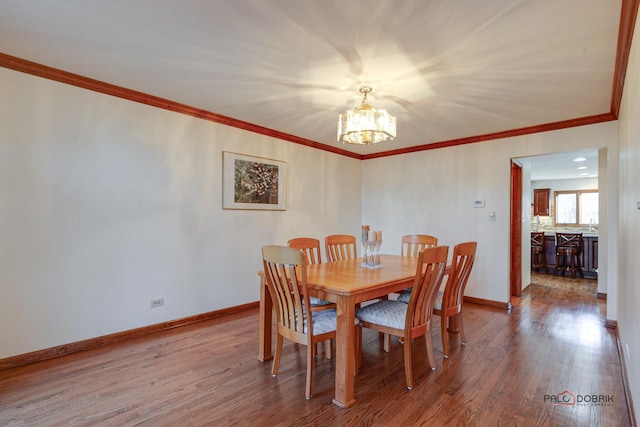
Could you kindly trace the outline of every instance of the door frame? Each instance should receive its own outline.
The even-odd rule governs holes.
[[[522,208],[522,175],[523,177],[522,165],[513,159],[511,161],[511,172],[510,176],[511,184],[510,235],[510,295],[520,297],[522,294],[522,219],[523,215]]]

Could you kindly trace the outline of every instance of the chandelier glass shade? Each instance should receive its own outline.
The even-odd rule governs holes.
[[[373,90],[368,86],[363,86],[358,89],[363,95],[362,103],[357,107],[339,115],[339,119],[337,133],[337,140],[344,143],[365,145],[374,144],[394,139],[396,135],[396,118],[387,113],[387,111],[382,109],[377,109],[367,102],[367,94]]]

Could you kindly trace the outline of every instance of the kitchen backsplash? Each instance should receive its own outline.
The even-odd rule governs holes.
[[[552,206],[550,209],[550,216],[539,216],[537,217],[533,215],[533,207],[531,210],[531,231],[538,231],[553,232],[557,231],[564,232],[579,232],[591,234],[598,234],[598,229],[597,225],[592,228],[588,226],[578,227],[556,227],[554,221],[554,217],[555,217]]]

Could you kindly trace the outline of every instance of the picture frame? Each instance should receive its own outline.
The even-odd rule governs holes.
[[[274,210],[286,210],[287,174],[287,164],[283,161],[225,151],[223,151],[223,209]]]

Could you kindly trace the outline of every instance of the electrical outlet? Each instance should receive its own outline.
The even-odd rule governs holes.
[[[157,298],[159,299],[155,299],[151,300],[150,306],[151,308],[155,308],[160,307],[164,305],[164,298]]]
[[[496,212],[489,212],[489,221],[496,221]]]

